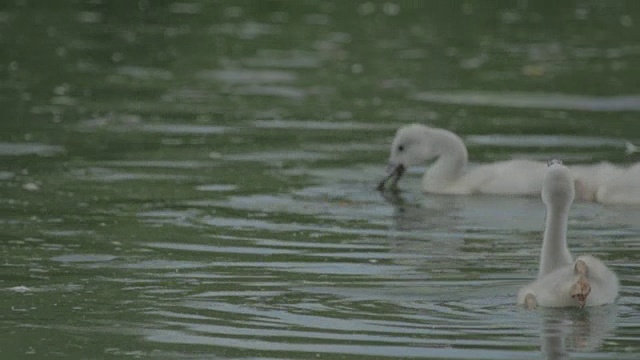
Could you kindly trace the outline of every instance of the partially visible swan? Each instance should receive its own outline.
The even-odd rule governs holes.
[[[603,183],[602,185],[598,187],[595,193],[595,201],[607,204],[640,204],[640,163],[629,168],[621,175]]]
[[[617,297],[619,284],[617,277],[606,265],[593,256],[587,255],[580,256],[574,261],[567,246],[566,234],[569,209],[573,201],[575,193],[574,180],[569,169],[557,161],[551,161],[543,181],[542,198],[547,210],[545,230],[540,258],[540,265],[537,280],[518,291],[517,303],[533,309],[537,306],[553,307],[586,306],[595,306],[613,303]]]
[[[434,193],[465,195],[481,193],[509,195],[534,195],[540,193],[546,165],[542,162],[527,160],[510,160],[481,165],[467,169],[468,155],[466,147],[460,137],[450,131],[418,124],[403,126],[398,130],[392,143],[387,176],[378,186],[378,190],[383,190],[387,180],[392,179],[392,187],[397,183],[407,168],[435,159],[434,163],[428,168],[423,177],[423,191]],[[604,162],[599,164],[575,166],[577,199],[607,203],[624,203],[631,204],[640,203],[640,163],[630,168],[623,168]]]

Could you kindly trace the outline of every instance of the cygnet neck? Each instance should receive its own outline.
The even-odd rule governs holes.
[[[568,248],[566,234],[567,234],[568,216],[570,204],[565,204],[561,205],[555,204],[547,204],[546,223],[541,253],[539,273],[537,278],[540,278],[556,269],[574,262]]]
[[[436,151],[438,157],[434,164],[427,170],[423,179],[425,187],[425,189],[431,189],[442,188],[448,186],[454,181],[463,175],[468,161],[468,153],[465,145],[461,138],[449,131],[442,129],[431,129],[429,133],[431,147]]]

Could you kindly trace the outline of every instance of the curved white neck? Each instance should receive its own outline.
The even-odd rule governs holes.
[[[553,271],[561,267],[571,264],[573,259],[567,246],[566,234],[567,230],[568,216],[569,206],[560,207],[548,206],[547,208],[546,223],[540,259],[540,266],[538,276],[540,278]]]
[[[433,129],[430,135],[431,146],[439,150],[438,158],[435,162],[425,173],[423,180],[424,188],[436,190],[450,186],[452,182],[462,176],[466,167],[468,160],[468,152],[461,138],[449,131],[441,129]]]

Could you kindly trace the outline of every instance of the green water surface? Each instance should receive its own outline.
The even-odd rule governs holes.
[[[541,199],[488,196],[454,197],[421,194],[420,168],[410,171],[397,196],[382,196],[373,189],[384,173],[390,142],[397,127],[414,121],[446,128],[463,136],[474,164],[516,158],[540,159],[559,158],[570,164],[608,161],[622,165],[639,161],[638,153],[626,153],[625,142],[640,144],[640,1],[330,1],[6,0],[0,6],[0,359],[66,358],[71,359],[369,359],[394,358],[505,359],[636,359],[640,353],[640,208],[576,202],[570,217],[569,245],[574,253],[591,253],[603,259],[621,278],[621,293],[616,305],[587,309],[525,311],[515,305],[516,291],[536,276],[544,214]]]

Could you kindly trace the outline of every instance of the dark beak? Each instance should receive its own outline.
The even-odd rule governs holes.
[[[394,165],[390,164],[388,168],[388,175],[380,182],[376,188],[379,191],[383,192],[385,187],[386,182],[391,179],[390,187],[395,188],[398,182],[404,173],[406,168],[402,164]]]

